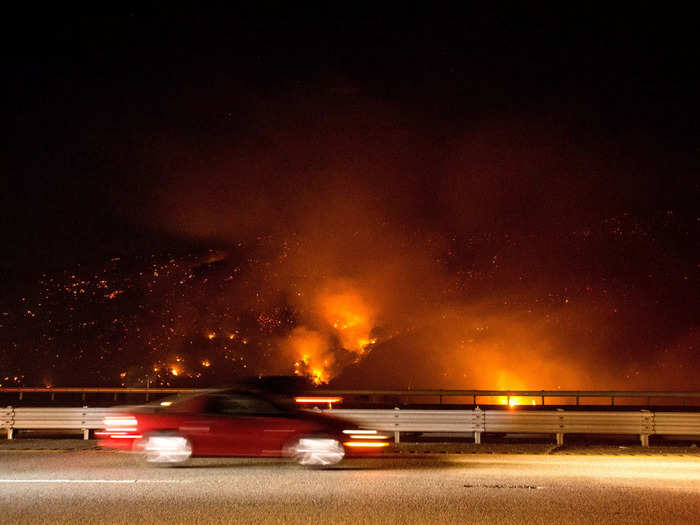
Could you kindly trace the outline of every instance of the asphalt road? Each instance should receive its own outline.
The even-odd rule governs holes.
[[[332,470],[307,470],[279,460],[195,460],[190,467],[156,468],[143,466],[136,457],[127,454],[95,450],[42,452],[10,450],[0,452],[0,523],[286,523],[519,523],[639,523],[700,524],[700,457],[644,457],[517,455],[459,455],[351,460]]]

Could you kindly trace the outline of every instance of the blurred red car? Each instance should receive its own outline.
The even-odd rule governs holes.
[[[324,466],[336,464],[345,457],[375,453],[389,445],[386,437],[373,430],[361,429],[354,423],[337,418],[302,410],[271,399],[260,393],[234,390],[218,390],[162,401],[156,405],[130,408],[122,414],[105,417],[105,430],[96,433],[99,446],[144,452],[147,462],[158,464],[173,464],[184,463],[192,457],[242,456],[255,457],[291,457],[301,465]]]

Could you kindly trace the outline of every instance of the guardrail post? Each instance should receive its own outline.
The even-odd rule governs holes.
[[[7,437],[8,441],[13,439],[14,427],[13,429],[14,419],[14,409],[11,405],[7,407],[8,411],[9,425],[7,431]]]
[[[655,415],[648,410],[641,410],[641,424],[640,439],[642,447],[649,447],[649,435],[654,432],[653,417]]]
[[[558,420],[559,432],[556,433],[556,446],[563,446],[564,442],[564,425],[565,427],[564,419],[564,409],[557,409],[558,415]]]
[[[475,444],[481,444],[481,435],[485,428],[485,412],[478,407],[477,406],[473,412],[474,419],[473,423],[474,433],[474,438]]]
[[[400,413],[400,411],[399,407],[395,407],[394,410],[394,416],[395,420],[394,425],[395,429],[394,434],[394,442],[396,443],[400,443],[400,432],[398,429],[399,425],[399,421],[398,421]]]
[[[87,415],[85,411],[81,412],[82,419],[81,417],[82,421],[83,429],[82,427],[83,435],[83,439],[85,440],[89,440],[90,429],[85,427],[87,426],[86,421]],[[87,406],[83,406],[84,410],[88,408]]]

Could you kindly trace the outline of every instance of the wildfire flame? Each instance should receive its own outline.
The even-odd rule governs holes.
[[[524,390],[526,389],[522,382],[510,372],[506,371],[501,371],[498,376],[497,387],[500,390]],[[525,404],[536,404],[535,400],[527,397],[515,396],[499,396],[497,402],[500,404],[507,405],[511,407],[519,406]]]
[[[334,359],[327,346],[326,340],[320,333],[303,327],[299,327],[292,332],[288,342],[291,348],[292,353],[296,358],[294,365],[294,374],[299,375],[308,376],[316,384],[326,383],[330,377],[330,368],[334,363]]]
[[[370,335],[374,324],[374,312],[359,293],[352,291],[324,293],[319,294],[316,301],[316,309],[322,322],[325,326],[323,330],[314,330],[304,327],[299,327],[293,331],[288,341],[294,360],[294,374],[308,376],[316,384],[327,383],[338,370],[334,369],[338,364],[333,352],[332,340],[339,341],[343,349],[356,355],[355,361],[359,360],[377,340]]]
[[[377,341],[369,335],[374,325],[374,311],[369,306],[364,298],[358,293],[352,291],[340,293],[323,294],[319,297],[320,307],[324,318],[335,330],[344,348],[356,353],[360,356],[366,352],[368,346]]]

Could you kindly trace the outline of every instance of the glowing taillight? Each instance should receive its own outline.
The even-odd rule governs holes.
[[[137,421],[135,417],[131,416],[108,416],[102,420],[106,431],[94,433],[99,436],[107,436],[116,439],[134,439],[142,436],[136,434],[137,430]]]

